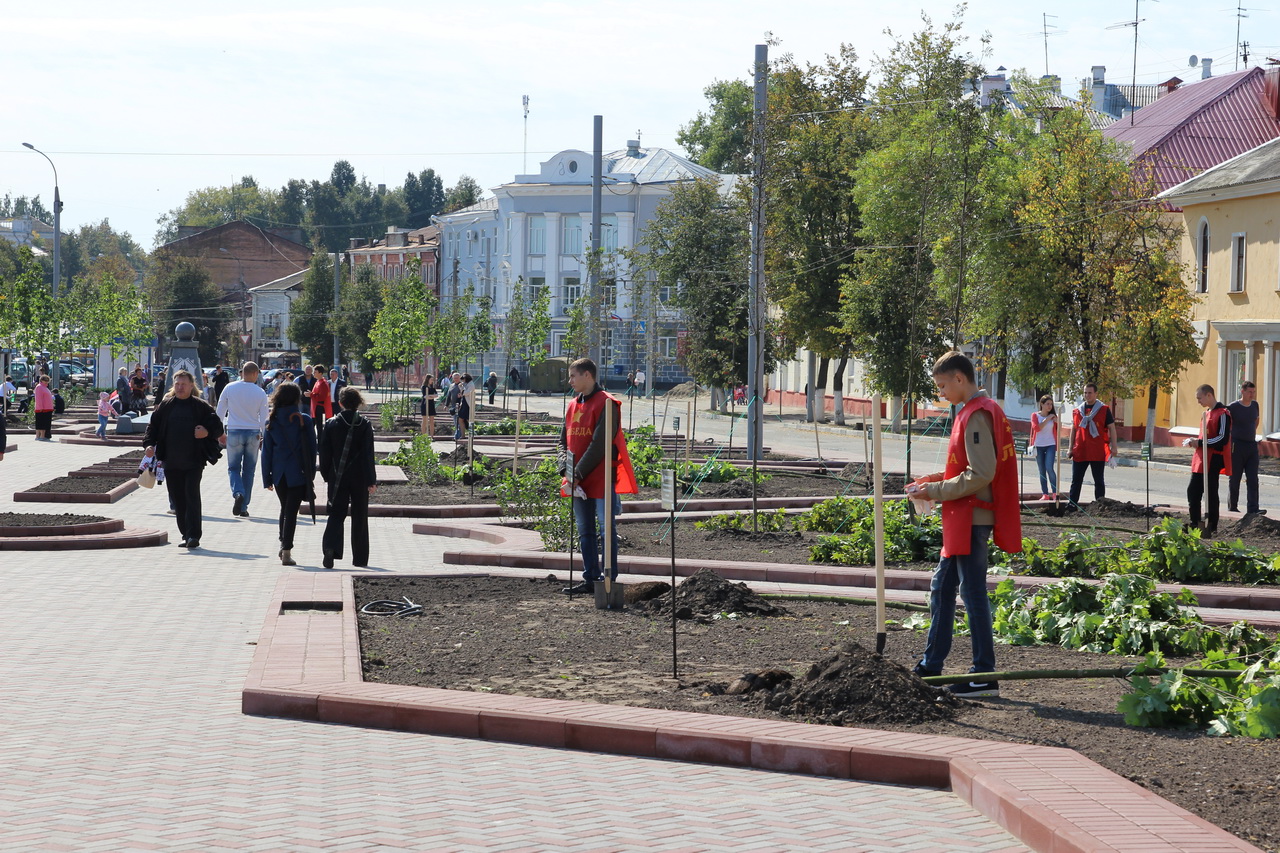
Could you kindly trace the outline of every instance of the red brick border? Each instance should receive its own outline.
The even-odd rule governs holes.
[[[121,532],[124,528],[124,521],[119,519],[107,519],[102,521],[71,524],[40,526],[0,526],[0,538],[23,538],[57,536],[96,535]]]
[[[547,746],[951,789],[974,808],[1032,848],[1043,853],[1256,851],[1255,847],[1068,749],[904,733],[831,727],[591,703],[367,683],[362,680],[352,576],[297,572],[283,576],[277,584],[242,694],[242,713]],[[342,603],[342,612],[283,610],[286,602]]]
[[[113,503],[140,487],[135,480],[129,480],[107,492],[64,493],[24,491],[14,493],[13,498],[14,502],[49,502],[72,503]]]

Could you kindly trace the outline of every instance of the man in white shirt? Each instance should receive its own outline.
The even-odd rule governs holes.
[[[225,422],[224,442],[227,449],[228,474],[233,498],[233,516],[249,518],[248,510],[262,436],[269,416],[269,404],[267,394],[257,383],[259,368],[255,362],[246,362],[242,368],[239,381],[228,384],[218,398],[216,412]]]
[[[645,389],[646,375],[642,367],[635,372],[635,385],[638,394],[642,399],[645,395]]]

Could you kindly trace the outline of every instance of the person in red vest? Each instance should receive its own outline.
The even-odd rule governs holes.
[[[987,591],[988,539],[994,535],[995,544],[1010,554],[1022,551],[1017,457],[1009,421],[997,403],[976,385],[973,363],[961,352],[950,352],[938,359],[932,370],[939,396],[959,408],[953,422],[945,471],[923,477],[907,486],[908,496],[941,502],[943,541],[940,562],[932,580],[930,599],[931,621],[923,657],[915,666],[917,676],[940,675],[952,645],[957,589],[963,600],[969,620],[973,652],[971,673],[995,672],[995,657],[991,607]],[[999,696],[999,682],[982,680],[948,685],[951,692],[960,697]]]
[[[1217,400],[1213,387],[1206,384],[1198,387],[1196,391],[1197,402],[1206,409],[1201,418],[1199,437],[1185,439],[1183,445],[1194,447],[1191,480],[1187,491],[1191,526],[1201,527],[1201,502],[1206,490],[1206,477],[1208,495],[1203,536],[1210,537],[1216,533],[1219,516],[1219,478],[1221,474],[1232,475],[1231,415],[1227,406]]]
[[[325,379],[326,373],[323,365],[315,365],[313,372],[313,382],[310,389],[310,401],[311,413],[318,438],[323,430],[324,423],[333,416],[332,396],[329,382]]]
[[[1108,406],[1097,399],[1097,385],[1091,382],[1085,385],[1083,396],[1085,401],[1073,411],[1073,421],[1068,443],[1068,458],[1072,460],[1072,481],[1069,494],[1070,504],[1078,506],[1086,470],[1091,470],[1094,483],[1095,501],[1105,497],[1104,465],[1113,469],[1118,464],[1112,453],[1119,446],[1113,413]]]
[[[617,535],[616,518],[621,512],[620,494],[637,494],[637,483],[628,453],[620,415],[621,401],[604,391],[597,381],[597,365],[589,358],[579,358],[569,366],[569,382],[576,395],[567,408],[560,439],[563,450],[566,476],[562,495],[571,496],[583,563],[583,581],[562,590],[568,595],[593,593],[595,582],[603,579],[601,564],[606,507],[610,507],[614,519],[610,544],[612,578],[617,576]],[[613,495],[605,496],[605,458],[610,457],[614,466]],[[613,437],[605,435],[605,404],[614,405]]]

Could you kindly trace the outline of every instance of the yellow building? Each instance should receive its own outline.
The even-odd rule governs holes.
[[[1160,194],[1159,198],[1181,208],[1185,226],[1182,244],[1182,258],[1192,275],[1189,284],[1200,297],[1192,318],[1197,340],[1203,348],[1203,363],[1189,366],[1178,383],[1173,400],[1173,422],[1179,426],[1197,426],[1202,411],[1193,392],[1200,384],[1212,384],[1219,399],[1228,402],[1238,399],[1242,382],[1249,379],[1257,384],[1262,434],[1268,437],[1280,428],[1280,378],[1277,374],[1277,352],[1280,341],[1280,139],[1275,139],[1210,169]]]

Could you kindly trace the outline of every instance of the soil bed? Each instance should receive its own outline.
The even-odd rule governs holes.
[[[107,493],[133,479],[132,477],[123,478],[117,475],[114,476],[68,477],[60,477],[40,484],[23,491],[27,492],[67,494],[80,493]]]
[[[47,527],[80,524],[107,521],[106,517],[91,515],[32,513],[23,513],[5,512],[0,514],[0,527]]]
[[[905,672],[923,648],[922,635],[890,625],[884,660],[866,652],[875,646],[874,607],[786,600],[786,615],[733,617],[721,612],[678,621],[680,678],[672,679],[670,611],[633,606],[622,612],[598,611],[586,598],[565,599],[560,581],[493,578],[433,579],[396,577],[356,579],[357,604],[406,596],[425,607],[423,617],[359,617],[364,675],[366,681],[580,700],[803,722],[841,722],[875,728],[1073,748],[1095,761],[1265,849],[1280,851],[1280,741],[1211,738],[1203,733],[1128,727],[1114,709],[1128,684],[1112,679],[1004,682],[1001,698],[952,703]],[[1002,670],[1117,667],[1137,660],[1051,648],[999,646],[996,653]],[[963,671],[969,643],[961,636],[950,659],[951,671]],[[886,698],[904,706],[901,716],[885,710]]]

